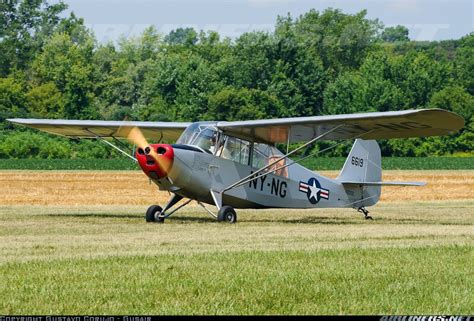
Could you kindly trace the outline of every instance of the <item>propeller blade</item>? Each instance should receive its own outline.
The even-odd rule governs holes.
[[[149,145],[146,139],[141,131],[138,127],[135,127],[131,128],[127,135],[127,139],[132,143],[138,146],[139,147],[144,148],[148,146],[150,146]]]

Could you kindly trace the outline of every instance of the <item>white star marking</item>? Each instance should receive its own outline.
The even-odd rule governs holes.
[[[317,193],[321,191],[321,189],[316,186],[316,181],[313,180],[313,185],[308,185],[309,189],[310,189],[311,193],[309,198],[311,199],[313,198],[317,199]]]

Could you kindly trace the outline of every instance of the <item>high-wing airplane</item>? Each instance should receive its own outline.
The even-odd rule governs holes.
[[[194,199],[219,221],[237,222],[236,208],[354,208],[369,218],[366,208],[377,203],[384,185],[407,186],[421,186],[425,183],[413,182],[382,182],[381,153],[376,139],[434,136],[455,133],[464,126],[464,119],[456,114],[440,109],[423,109],[391,112],[382,112],[245,121],[178,122],[93,121],[89,120],[10,119],[12,123],[19,124],[47,132],[72,138],[90,138],[99,140],[122,152],[137,162],[143,171],[159,189],[171,192],[170,201],[163,208],[158,205],[151,205],[145,213],[146,222],[161,222]],[[307,146],[319,140],[350,140],[356,140],[338,177],[333,179],[321,175],[300,165],[288,157]],[[275,143],[298,143],[303,143],[299,147],[285,153],[278,150]],[[136,147],[134,152],[128,152],[124,139],[131,141]],[[205,207],[204,203],[217,206],[217,214]],[[183,198],[188,199],[179,206],[175,206]],[[149,144],[147,140],[156,140],[157,144]],[[177,141],[173,144],[163,143]]]

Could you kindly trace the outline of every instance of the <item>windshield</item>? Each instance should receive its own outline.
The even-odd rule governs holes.
[[[183,133],[177,141],[177,144],[183,144],[195,146],[199,147],[208,152],[213,154],[215,150],[218,133],[217,128],[209,124],[196,123],[189,126]]]

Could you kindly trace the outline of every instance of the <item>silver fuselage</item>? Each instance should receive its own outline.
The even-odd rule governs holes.
[[[357,207],[357,203],[361,198],[361,194],[357,188],[349,190],[336,180],[321,175],[298,164],[294,164],[288,167],[288,173],[287,177],[271,174],[260,177],[241,186],[230,189],[223,194],[223,204],[232,206],[236,208],[319,208],[342,207]],[[209,190],[222,190],[259,169],[216,156],[205,152],[174,148],[175,156],[174,163],[168,177],[160,180],[152,180],[163,190],[167,190],[187,198],[210,204],[215,204]],[[319,188],[307,187],[311,179],[318,181]],[[304,191],[313,188],[313,193]]]

